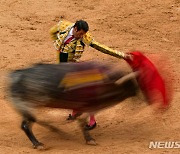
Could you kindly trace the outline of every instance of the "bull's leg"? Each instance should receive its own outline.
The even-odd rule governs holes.
[[[62,133],[62,131],[61,131],[56,127],[44,121],[42,121],[38,120],[37,122],[36,120],[36,123],[44,127],[49,129],[50,131],[58,133]],[[63,131],[63,133],[64,133],[64,132]]]
[[[43,148],[43,144],[38,141],[34,135],[32,131],[32,124],[37,121],[36,120],[35,117],[31,114],[31,110],[33,109],[30,103],[27,102],[22,100],[19,96],[20,95],[14,95],[12,98],[12,102],[16,109],[19,114],[22,115],[23,119],[21,124],[21,128],[25,133],[32,143],[35,149],[36,148]]]
[[[92,145],[96,145],[95,139],[92,138],[90,134],[88,128],[87,130],[85,126],[87,125],[87,120],[88,114],[85,114],[87,115],[78,118],[79,124],[83,134],[85,140],[87,144]]]
[[[43,148],[43,144],[38,141],[34,135],[32,131],[32,126],[33,122],[34,122],[36,121],[34,117],[29,114],[25,113],[27,114],[24,114],[23,118],[24,116],[24,118],[21,124],[21,127],[22,129],[25,133],[32,143],[34,148]]]

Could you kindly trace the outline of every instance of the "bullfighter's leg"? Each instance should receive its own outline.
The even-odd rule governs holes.
[[[96,122],[95,118],[94,113],[90,113],[90,117],[89,124],[88,123],[85,127],[85,129],[90,130],[94,129],[96,126]]]
[[[89,114],[85,114],[79,117],[78,118],[79,124],[81,129],[83,133],[84,139],[85,139],[87,144],[92,145],[96,145],[96,143],[95,139],[92,138],[90,134],[88,128],[87,130],[85,126],[87,125],[87,121],[86,123],[88,115]]]
[[[21,124],[21,127],[22,129],[25,133],[32,143],[34,148],[43,148],[43,144],[37,140],[32,131],[32,125],[35,121],[36,123],[36,119],[30,114],[27,113],[23,114],[23,116],[24,118]]]
[[[82,113],[75,110],[73,110],[71,115],[70,113],[67,119],[68,120],[74,120],[82,114]]]
[[[88,130],[91,130],[95,128],[96,126],[96,121],[93,113],[91,113],[90,116],[89,124],[88,124],[84,127]],[[82,114],[83,113],[81,113],[77,111],[73,110],[71,115],[70,113],[69,116],[67,119],[68,120],[74,120]]]

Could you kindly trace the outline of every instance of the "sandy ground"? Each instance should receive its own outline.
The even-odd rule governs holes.
[[[126,154],[133,153],[180,153],[180,149],[148,149],[150,141],[180,141],[180,123],[179,119],[180,115],[180,106],[179,102],[180,98],[180,41],[180,0],[116,0],[112,1],[108,0],[35,0],[1,0],[0,3],[0,91],[0,103],[1,107],[0,118],[0,154],[33,153],[51,153],[55,154],[84,153],[122,153]],[[39,111],[40,118],[50,121],[55,126],[61,129],[66,133],[62,135],[57,134],[35,124],[33,129],[38,139],[46,145],[46,150],[41,151],[33,149],[29,141],[20,128],[21,117],[13,110],[7,98],[7,94],[4,91],[7,84],[6,79],[7,73],[11,70],[22,68],[38,62],[49,63],[56,63],[56,54],[51,40],[49,34],[49,29],[59,21],[60,17],[74,22],[79,19],[84,19],[90,24],[90,31],[96,40],[115,49],[126,52],[134,50],[138,50],[143,51],[147,56],[156,58],[155,64],[160,67],[169,72],[166,76],[169,80],[169,84],[174,84],[173,89],[174,93],[171,106],[169,110],[162,114],[152,111],[151,107],[147,106],[143,99],[128,99],[122,103],[114,107],[104,110],[96,115],[98,126],[91,133],[98,142],[98,146],[89,146],[85,144],[80,130],[76,122],[65,125],[65,119],[69,112],[66,110],[43,110]],[[89,47],[88,46],[81,60],[90,60],[95,59],[106,62],[107,61],[113,63],[123,69],[130,69],[128,65],[122,60],[103,54]]]

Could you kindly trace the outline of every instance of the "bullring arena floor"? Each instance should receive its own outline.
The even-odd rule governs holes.
[[[179,121],[180,113],[180,40],[180,0],[116,0],[112,1],[108,0],[52,0],[0,0],[0,59],[0,104],[1,108],[0,115],[0,154],[30,153],[65,154],[73,153],[77,154],[82,153],[101,153],[105,154],[114,153],[126,154],[135,153],[153,153],[151,154],[159,153],[163,154],[168,153],[180,153],[180,149],[170,148],[154,148],[150,149],[149,145],[151,141],[173,142],[180,143],[180,119]],[[16,69],[23,68],[32,64],[41,62],[46,63],[56,63],[56,54],[49,35],[49,29],[59,21],[60,17],[74,22],[79,19],[84,19],[89,23],[90,31],[96,40],[114,49],[126,52],[136,50],[143,51],[148,57],[152,57],[156,66],[168,72],[165,76],[168,80],[169,84],[173,84],[173,97],[171,107],[164,113],[154,112],[151,107],[146,104],[143,99],[129,99],[118,105],[99,112],[96,116],[98,127],[90,132],[94,136],[99,145],[95,146],[89,146],[85,144],[81,133],[76,122],[64,124],[69,111],[65,110],[43,110],[39,111],[39,117],[50,122],[67,133],[68,135],[61,136],[35,124],[33,129],[39,140],[46,145],[46,149],[42,151],[36,150],[32,148],[31,144],[19,127],[21,118],[12,108],[8,100],[5,91],[6,83],[6,76],[9,71]],[[119,68],[131,71],[129,67],[123,60],[114,58],[99,52],[87,46],[86,51],[80,61],[95,59],[104,62],[109,62],[114,64]]]

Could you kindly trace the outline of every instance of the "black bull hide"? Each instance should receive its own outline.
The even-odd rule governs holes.
[[[30,128],[26,129],[29,122],[35,122],[36,120],[32,115],[30,111],[31,108],[44,107],[60,108],[69,109],[74,109],[81,112],[93,112],[116,104],[120,102],[129,97],[135,96],[138,89],[135,78],[131,78],[118,85],[119,84],[114,83],[119,79],[127,75],[128,74],[120,70],[116,71],[112,71],[111,68],[106,65],[98,64],[94,62],[84,62],[80,63],[72,63],[50,64],[41,64],[35,65],[29,68],[14,71],[10,75],[10,83],[9,90],[11,99],[13,104],[17,110],[23,117],[22,128],[32,142],[35,147],[42,145],[38,142],[29,129]],[[93,139],[84,132],[86,141]]]
[[[107,66],[94,63],[85,62],[81,63],[75,64],[74,63],[54,65],[52,64],[44,64],[36,65],[30,68],[14,71],[11,75],[11,79],[12,83],[10,89],[11,94],[12,98],[18,98],[23,101],[31,102],[33,105],[40,106],[45,106],[61,108],[70,109],[75,109],[80,111],[87,112],[95,111],[114,104],[119,102],[127,98],[136,94],[137,87],[135,83],[134,79],[129,80],[124,83],[120,85],[115,84],[115,81],[119,79],[125,75],[125,73],[121,71],[113,72]]]

